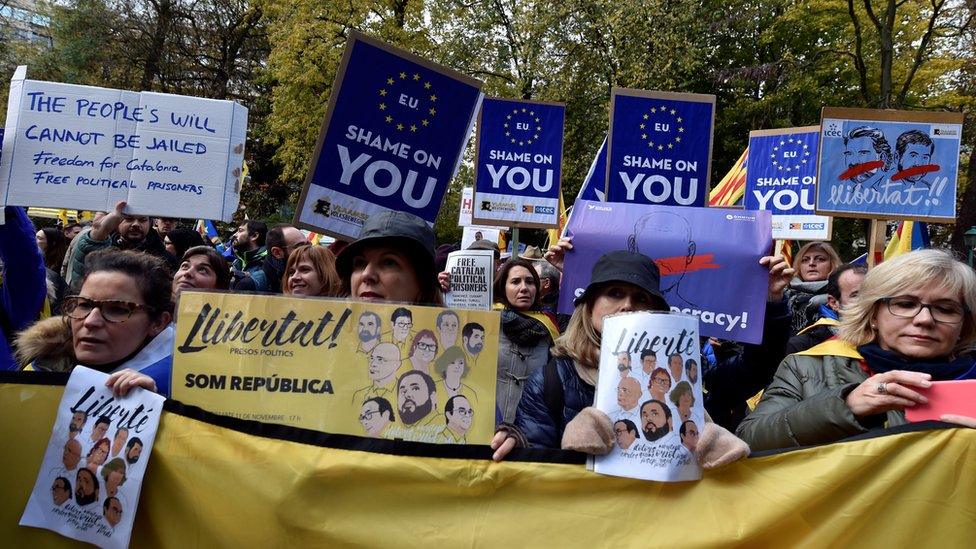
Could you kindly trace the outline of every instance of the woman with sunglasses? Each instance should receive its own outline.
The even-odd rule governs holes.
[[[174,330],[170,322],[173,308],[171,294],[172,279],[164,261],[144,253],[129,251],[105,250],[90,254],[86,259],[84,276],[79,294],[65,298],[62,307],[64,318],[52,318],[37,323],[18,337],[18,353],[22,363],[30,364],[34,370],[68,371],[78,364],[111,374],[106,384],[118,395],[124,395],[131,387],[139,386],[169,396]]]
[[[885,262],[869,271],[862,283],[857,301],[846,307],[839,327],[839,339],[828,340],[806,351],[788,356],[780,365],[774,379],[753,412],[741,424],[736,432],[756,450],[828,443],[869,431],[906,423],[904,409],[928,402],[918,390],[930,387],[933,381],[976,378],[976,362],[967,352],[976,338],[976,273],[943,250],[928,249],[912,252]],[[970,424],[966,418],[944,416],[942,420]]]

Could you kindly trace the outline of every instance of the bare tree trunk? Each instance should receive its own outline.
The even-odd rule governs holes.
[[[142,89],[146,90],[150,89],[154,82],[160,75],[165,43],[171,30],[174,18],[173,0],[151,0],[150,3],[155,11],[155,23],[147,48],[143,73],[140,84]]]

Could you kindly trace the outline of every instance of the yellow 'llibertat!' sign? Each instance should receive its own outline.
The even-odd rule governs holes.
[[[172,398],[214,412],[235,417],[335,433],[439,443],[487,443],[493,434],[499,322],[498,312],[443,309],[410,305],[380,304],[325,299],[183,291],[179,301],[176,345],[173,365]]]

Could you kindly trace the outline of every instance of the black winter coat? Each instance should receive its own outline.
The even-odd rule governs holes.
[[[760,344],[743,344],[741,353],[719,359],[717,366],[706,370],[703,376],[704,406],[715,423],[733,432],[749,411],[746,401],[767,387],[773,379],[779,364],[786,355],[785,348],[790,335],[790,313],[783,301],[766,303],[763,336]]]
[[[563,390],[564,405],[558,423],[550,413],[545,394],[545,367],[537,369],[527,380],[515,415],[515,425],[525,437],[531,447],[560,448],[562,436],[566,425],[584,408],[593,405],[595,393],[594,387],[583,381],[577,373],[572,360],[565,357],[559,357],[555,359],[556,368]]]

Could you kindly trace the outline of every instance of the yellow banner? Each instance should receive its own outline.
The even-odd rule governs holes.
[[[132,547],[458,547],[856,547],[970,547],[976,518],[976,431],[967,429],[924,430],[856,440],[744,460],[705,474],[701,481],[668,484],[597,475],[579,464],[508,461],[492,464],[488,447],[411,444],[300,432],[271,432],[274,426],[236,422],[170,403],[164,412],[140,498],[132,540]],[[17,526],[38,471],[63,387],[0,383],[0,429],[9,443],[0,454],[0,538],[5,546],[36,549],[79,545],[48,531]],[[511,455],[523,459],[575,458],[566,452],[524,452]],[[372,445],[371,450],[336,447],[338,443]]]
[[[333,433],[439,443],[487,443],[494,432],[499,313],[310,298],[183,291],[179,300],[176,345],[174,352],[172,398],[224,415]]]

